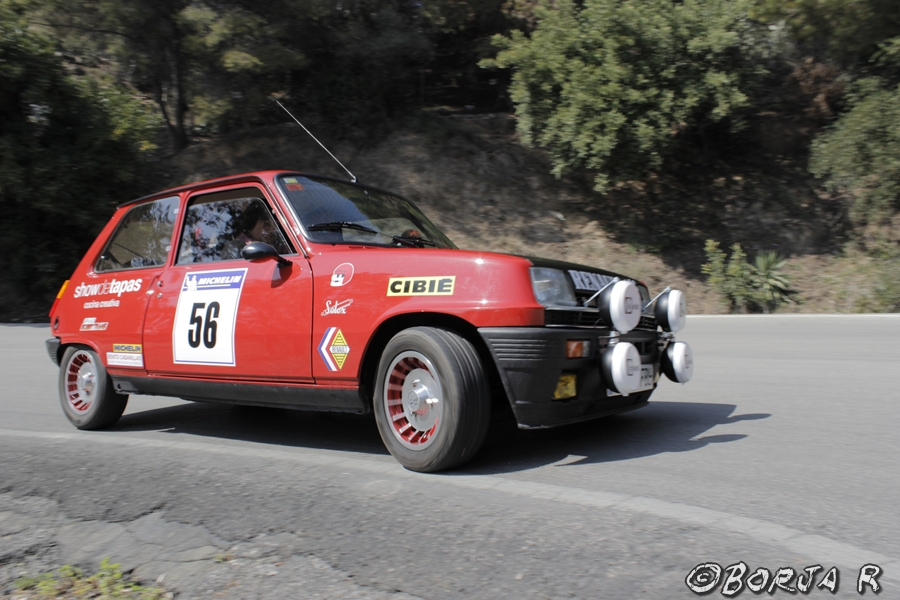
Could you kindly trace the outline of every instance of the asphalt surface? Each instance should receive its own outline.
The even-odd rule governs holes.
[[[858,597],[857,576],[862,565],[876,564],[882,598],[900,598],[898,395],[893,375],[899,356],[900,316],[793,316],[691,317],[679,338],[691,343],[697,364],[695,379],[683,387],[664,380],[646,408],[617,417],[540,432],[496,427],[479,457],[461,470],[431,476],[407,472],[388,455],[370,418],[189,403],[167,398],[133,397],[120,424],[106,432],[80,432],[67,422],[57,402],[57,370],[44,351],[47,327],[0,325],[0,594],[12,592],[15,578],[68,563],[93,568],[107,555],[142,582],[158,582],[179,598],[536,598],[695,598],[685,579],[696,565],[746,563],[748,571],[821,566],[808,597]],[[840,575],[837,594],[817,585],[832,566]],[[789,591],[772,587],[771,596],[791,596]]]

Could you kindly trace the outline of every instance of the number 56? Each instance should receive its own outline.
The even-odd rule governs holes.
[[[190,323],[191,327],[188,331],[188,343],[193,348],[199,347],[201,340],[206,348],[213,348],[216,344],[217,323],[215,319],[219,317],[220,307],[219,302],[210,302],[207,308],[206,303],[194,303],[192,309]],[[198,311],[202,311],[206,306],[205,323],[202,314],[198,314]]]

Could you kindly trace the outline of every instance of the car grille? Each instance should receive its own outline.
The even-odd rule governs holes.
[[[555,310],[545,310],[545,325],[550,326],[589,327],[608,328],[608,326],[598,322],[599,315],[597,313],[584,311]],[[658,327],[654,316],[644,315],[641,318],[636,328],[637,330],[656,331]]]
[[[496,338],[489,341],[498,360],[548,360],[553,356],[557,356],[562,352],[561,348],[547,340],[537,340],[513,338]]]

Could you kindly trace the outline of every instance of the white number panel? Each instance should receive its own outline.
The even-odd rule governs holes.
[[[234,333],[239,302],[247,272],[246,268],[187,273],[179,295],[173,329],[173,361],[180,364],[204,364],[226,366],[235,366]]]

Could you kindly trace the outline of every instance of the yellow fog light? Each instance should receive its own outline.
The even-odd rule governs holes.
[[[555,400],[560,400],[570,398],[576,396],[576,374],[562,374],[559,379],[553,396]]]

